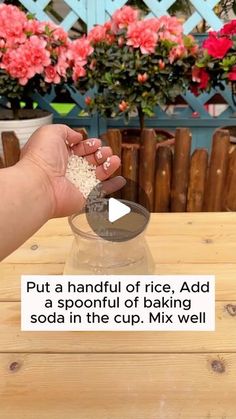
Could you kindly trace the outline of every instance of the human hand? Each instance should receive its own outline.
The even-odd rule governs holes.
[[[73,149],[74,154],[85,157],[90,164],[96,165],[96,175],[98,179],[104,183],[104,187],[110,193],[121,188],[125,182],[121,177],[109,179],[112,174],[120,167],[120,160],[118,156],[114,156],[110,147],[104,147],[100,148],[99,159],[96,155],[99,147],[101,147],[101,140],[95,138],[93,142],[88,143],[89,140],[84,140],[81,134],[76,132],[65,125],[56,124],[45,126],[40,128],[32,135],[22,151],[21,160],[22,165],[32,165],[32,176],[34,176],[34,172],[41,172],[40,175],[45,183],[47,192],[45,199],[49,199],[51,203],[51,213],[48,218],[66,216],[80,211],[83,207],[85,203],[85,199],[81,192],[65,177],[66,170],[70,149]],[[109,156],[110,158],[110,164],[105,171],[103,164]]]

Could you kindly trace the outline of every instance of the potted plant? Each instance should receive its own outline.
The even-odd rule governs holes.
[[[218,32],[214,31],[210,31],[207,38],[205,40],[202,45],[201,54],[192,71],[192,81],[191,90],[197,95],[202,91],[209,91],[213,88],[218,88],[222,91],[225,87],[225,85],[230,85],[232,89],[232,97],[235,104],[236,104],[235,97],[236,91],[235,87],[236,83],[236,20],[232,20],[224,25]]]
[[[15,131],[22,145],[26,142],[30,135],[40,126],[52,122],[52,114],[38,109],[33,109],[33,103],[32,94],[35,92],[44,93],[51,89],[52,85],[58,85],[66,80],[69,63],[69,59],[68,54],[70,42],[67,33],[61,28],[50,22],[40,22],[24,12],[17,7],[12,5],[0,4],[0,95],[3,99],[0,109],[0,133],[3,131]]]
[[[117,117],[124,116],[128,120],[130,115],[138,114],[141,131],[145,126],[145,117],[153,117],[156,104],[163,105],[174,101],[179,94],[185,92],[191,78],[191,69],[196,59],[198,48],[192,36],[184,36],[182,27],[177,18],[166,16],[159,18],[145,19],[140,10],[129,6],[124,6],[113,14],[111,20],[102,25],[95,26],[88,34],[87,38],[92,48],[86,58],[86,76],[83,81],[83,75],[78,81],[81,90],[84,80],[84,87],[95,88],[94,98],[87,96],[86,103],[91,111],[97,111],[105,117]],[[127,128],[124,131],[127,138]],[[137,137],[137,129],[134,136]]]

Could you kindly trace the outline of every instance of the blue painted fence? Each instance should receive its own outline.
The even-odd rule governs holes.
[[[182,107],[175,107],[174,112],[170,115],[157,106],[155,116],[147,121],[147,126],[164,128],[169,130],[173,130],[177,127],[185,126],[190,128],[193,136],[193,148],[202,146],[209,147],[212,134],[216,128],[224,126],[231,126],[235,124],[236,108],[233,104],[229,88],[219,94],[221,94],[228,106],[218,117],[211,116],[205,106],[206,102],[216,94],[215,90],[208,94],[203,94],[197,98],[193,94],[189,93],[183,97],[188,106]],[[104,132],[110,127],[120,127],[125,125],[123,119],[107,119],[101,118],[97,115],[92,117],[81,115],[81,111],[85,109],[84,97],[78,92],[71,89],[67,85],[67,90],[72,102],[69,110],[63,115],[59,113],[56,107],[52,103],[57,101],[56,95],[54,89],[50,94],[43,96],[35,95],[35,99],[41,108],[53,112],[55,122],[61,123],[65,123],[71,126],[77,126],[85,127],[89,132],[90,136],[96,136]],[[87,24],[88,31],[95,24],[102,24],[111,16],[116,9],[125,5],[128,0],[54,0],[55,9],[65,6],[69,11],[60,23],[68,32],[76,22],[80,19]],[[214,11],[214,7],[219,4],[219,0],[185,0],[193,6],[195,10],[192,15],[188,18],[184,24],[184,30],[186,34],[190,33],[204,18],[214,30],[219,30],[223,24]],[[47,20],[51,19],[45,10],[51,0],[20,0],[19,2],[40,20]],[[175,0],[143,0],[150,10],[149,16],[160,16],[168,14],[168,10],[175,2]],[[132,118],[129,125],[133,127],[138,126],[138,122],[136,118]]]

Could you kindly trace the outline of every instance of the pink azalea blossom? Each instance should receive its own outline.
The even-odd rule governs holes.
[[[119,29],[120,29],[124,28],[133,23],[137,21],[139,16],[139,11],[130,6],[124,6],[116,11],[113,15],[112,18],[112,29],[116,34]]]
[[[182,57],[186,54],[186,49],[184,45],[179,45],[177,46],[172,48],[169,54],[169,60],[171,64],[176,60],[177,60]]]
[[[101,42],[106,40],[107,31],[106,27],[103,26],[105,25],[97,25],[89,32],[88,39],[90,42],[95,43]]]
[[[69,64],[68,58],[66,53],[60,53],[59,56],[58,61],[55,67],[57,72],[61,77],[66,78],[67,70],[68,69],[70,65]]]
[[[46,48],[47,42],[44,40],[36,36],[33,36],[28,39],[24,45],[19,48],[19,50],[22,50],[22,54],[24,55],[26,60],[28,64],[35,72],[39,74],[45,69],[43,68],[51,64],[50,54],[48,50]]]
[[[52,83],[59,84],[61,80],[61,79],[57,71],[56,67],[55,67],[51,65],[45,68],[45,81],[48,83]]]
[[[35,19],[29,19],[26,24],[25,27],[25,32],[30,34],[31,35],[40,35],[44,33],[45,32],[45,28],[46,24],[45,22],[41,22]]]
[[[145,72],[146,73],[142,74],[139,73],[137,77],[138,82],[142,84],[146,82],[148,78],[148,74]]]
[[[89,40],[84,36],[84,37],[78,39],[72,42],[71,42],[69,50],[68,55],[70,59],[75,61],[75,62],[79,61],[81,66],[82,65],[86,65],[88,56],[92,54],[94,49],[91,45]]]
[[[122,112],[124,112],[128,109],[129,105],[126,101],[122,100],[124,101],[120,102],[119,106],[119,110]]]
[[[86,76],[86,72],[85,68],[81,65],[77,63],[74,67],[73,69],[73,73],[72,78],[74,82],[78,81],[78,79]]]
[[[154,52],[157,44],[158,38],[158,34],[146,27],[145,23],[141,21],[135,23],[131,25],[130,26],[127,33],[128,40],[127,41],[127,45],[133,46],[135,48],[140,48],[141,52],[144,54],[150,54]]]
[[[24,12],[21,11],[15,6],[3,4],[0,4],[0,37],[6,40],[7,45],[11,46],[18,42],[18,43],[22,43],[25,41],[26,37],[24,30],[27,22],[27,18]]]
[[[19,83],[22,85],[26,85],[29,79],[33,77],[35,73],[34,69],[30,66],[29,65],[25,58],[25,56],[21,53],[19,49],[17,50],[11,50],[7,53],[4,56],[2,61],[1,68],[6,69],[8,73],[9,73],[11,77],[19,79]]]

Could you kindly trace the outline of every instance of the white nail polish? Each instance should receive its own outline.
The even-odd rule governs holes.
[[[98,150],[96,154],[96,158],[99,160],[103,158],[102,154],[100,150]]]
[[[90,147],[93,147],[95,144],[95,140],[89,140],[87,142],[86,140],[86,144]]]
[[[103,163],[103,167],[105,171],[107,171],[111,164],[110,162],[111,158],[109,156],[106,161]]]

